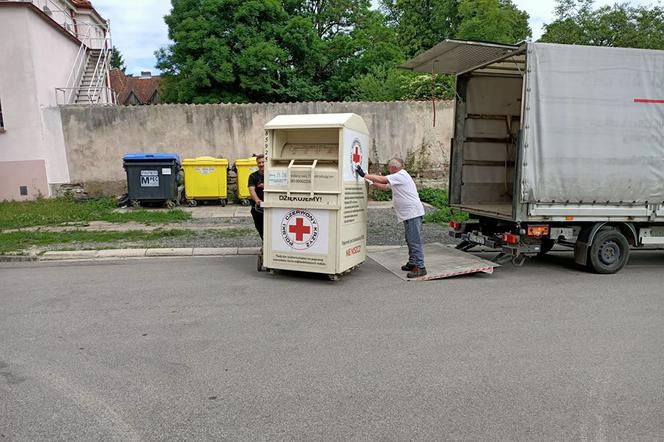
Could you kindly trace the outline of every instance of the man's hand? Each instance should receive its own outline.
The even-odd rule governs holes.
[[[359,176],[364,178],[366,174],[363,170],[359,164],[356,169],[356,171]]]

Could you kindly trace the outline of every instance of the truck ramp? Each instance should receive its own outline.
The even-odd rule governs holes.
[[[481,258],[467,252],[456,250],[453,245],[445,245],[438,243],[424,245],[425,262],[428,274],[419,278],[410,279],[406,277],[407,272],[401,270],[401,266],[408,260],[408,250],[406,246],[397,246],[367,253],[369,257],[403,280],[412,281],[434,280],[476,273],[484,273],[491,274],[495,268],[501,265]]]

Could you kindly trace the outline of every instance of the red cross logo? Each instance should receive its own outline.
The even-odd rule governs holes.
[[[294,225],[290,224],[288,228],[290,233],[295,234],[295,238],[297,242],[303,242],[305,234],[310,234],[311,230],[311,226],[304,226],[304,218],[297,217]]]
[[[360,163],[361,161],[361,154],[359,148],[360,147],[356,144],[354,147],[354,152],[352,155],[352,162],[355,163]]]
[[[285,244],[293,250],[300,251],[304,251],[311,248],[317,241],[320,235],[320,230],[318,222],[315,215],[310,211],[302,209],[293,209],[286,212],[281,221],[279,228],[279,232]]]

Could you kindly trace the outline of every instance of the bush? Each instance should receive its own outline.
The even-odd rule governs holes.
[[[391,191],[384,191],[374,188],[371,191],[371,199],[375,201],[391,201],[392,199],[392,195]]]
[[[468,214],[460,211],[454,210],[449,207],[449,200],[447,191],[442,189],[427,188],[423,188],[418,191],[421,200],[435,207],[435,211],[427,213],[424,217],[424,222],[429,223],[446,224],[453,220],[456,221],[464,221],[468,219]]]

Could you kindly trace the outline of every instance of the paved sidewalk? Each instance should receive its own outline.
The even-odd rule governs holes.
[[[211,248],[187,248],[141,248],[119,249],[86,250],[70,251],[49,251],[39,255],[0,255],[0,262],[27,261],[51,261],[74,260],[90,260],[147,258],[162,257],[235,256],[258,255],[260,247],[233,247]],[[399,248],[399,246],[367,246],[368,253],[395,248]]]

